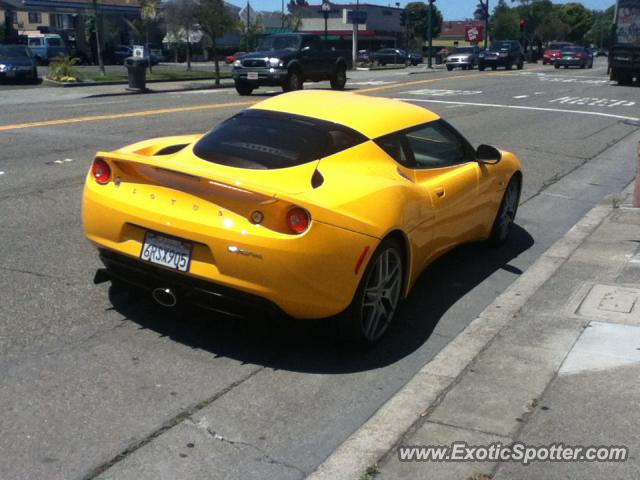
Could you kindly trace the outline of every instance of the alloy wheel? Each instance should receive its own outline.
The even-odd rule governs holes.
[[[379,255],[374,266],[369,273],[363,295],[361,318],[362,322],[362,333],[368,341],[373,342],[380,338],[386,330],[394,315],[399,301],[402,285],[402,278],[403,266],[401,257],[396,248],[389,248]]]

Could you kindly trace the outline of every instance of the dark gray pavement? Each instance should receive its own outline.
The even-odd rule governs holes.
[[[525,188],[516,233],[505,249],[493,251],[474,245],[455,250],[431,267],[420,280],[384,343],[366,353],[347,353],[336,347],[329,330],[314,321],[272,326],[261,319],[231,320],[199,311],[163,312],[146,299],[91,282],[99,263],[96,254],[82,237],[79,210],[82,181],[96,150],[107,150],[150,137],[204,131],[272,90],[262,89],[251,98],[237,97],[233,89],[209,90],[115,97],[85,98],[102,92],[81,92],[77,89],[0,90],[0,101],[10,106],[0,118],[0,287],[4,300],[0,306],[0,402],[3,406],[0,479],[61,479],[92,478],[144,448],[156,448],[155,439],[176,438],[163,453],[167,475],[191,468],[192,478],[302,478],[319,464],[461,331],[487,305],[607,193],[619,191],[634,174],[634,160],[611,153],[614,146],[626,144],[638,130],[637,111],[638,89],[608,85],[603,64],[591,70],[558,71],[528,66],[524,72],[444,72],[410,75],[405,72],[352,72],[350,85],[373,95],[413,99],[449,119],[476,144],[490,143],[518,153],[525,167]],[[186,421],[199,425],[201,437],[183,444]],[[618,100],[594,106],[561,98],[567,97]],[[494,105],[520,105],[531,109],[510,109]]]

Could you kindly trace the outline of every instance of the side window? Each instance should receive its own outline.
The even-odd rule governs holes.
[[[415,168],[414,163],[407,154],[406,143],[406,139],[403,134],[392,134],[377,139],[375,140],[376,144],[397,162],[406,167]]]
[[[407,143],[414,158],[415,168],[422,169],[446,167],[463,163],[473,160],[473,150],[466,140],[450,126],[440,119],[406,132]]]
[[[36,46],[36,47],[41,45],[41,39],[39,38],[29,38],[28,41],[29,46]]]

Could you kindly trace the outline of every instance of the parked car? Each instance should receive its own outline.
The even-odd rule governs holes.
[[[37,62],[44,65],[48,64],[51,60],[60,55],[63,55],[68,53],[64,42],[61,36],[57,34],[30,34],[27,41],[33,55]]]
[[[583,69],[585,68],[593,68],[593,54],[583,47],[567,47],[562,50],[560,56],[554,60],[554,66],[557,70],[561,67],[567,68],[571,66],[575,66]]]
[[[133,46],[122,45],[118,45],[113,53],[113,59],[114,63],[119,65],[125,63],[125,59],[133,55]],[[162,59],[162,51],[157,49],[153,49],[149,48],[149,59],[152,65],[157,65]]]
[[[394,48],[383,48],[372,54],[372,60],[380,65],[395,64],[416,65],[422,62],[422,55],[416,54],[408,54],[405,50]]]
[[[35,83],[38,81],[37,62],[29,47],[22,45],[4,45],[0,44],[0,80],[27,80]]]
[[[346,73],[350,60],[340,52],[332,49],[317,35],[298,33],[292,34],[276,34],[264,38],[258,48],[257,52],[248,53],[233,63],[232,74],[237,92],[241,95],[250,95],[254,89],[260,86],[281,86],[284,91],[302,90],[304,81],[317,81],[329,80],[332,88],[338,90],[343,89],[347,81]]]
[[[235,52],[234,54],[226,56],[225,59],[225,63],[229,64],[233,64],[236,60],[240,59],[243,56],[248,52],[240,51],[239,52]]]
[[[460,47],[455,49],[455,52],[446,57],[445,62],[447,70],[451,71],[455,68],[459,67],[464,70],[475,68],[478,62],[478,55],[480,51],[479,47],[475,46],[469,47]]]
[[[495,71],[499,66],[503,67],[507,70],[511,70],[514,65],[520,70],[524,65],[524,55],[522,47],[519,41],[510,40],[494,42],[487,50],[483,51],[478,54],[478,70],[483,71],[488,67]]]
[[[363,49],[359,50],[358,50],[356,58],[357,62],[367,63],[370,61],[372,53],[369,50]]]
[[[301,319],[320,319],[334,316],[342,338],[360,347],[380,340],[415,281],[430,263],[458,244],[486,240],[498,246],[507,239],[517,211],[522,182],[520,162],[514,154],[483,144],[476,149],[448,122],[420,106],[384,98],[314,89],[274,96],[232,116],[204,135],[158,138],[97,154],[84,183],[82,214],[84,233],[96,248],[105,268],[96,273],[95,280],[140,287],[164,308],[192,302],[215,310],[253,316],[265,310]]]
[[[543,65],[549,64],[553,64],[553,63],[560,55],[561,50],[565,48],[574,46],[574,44],[567,42],[555,42],[550,44],[545,50],[543,54]]]

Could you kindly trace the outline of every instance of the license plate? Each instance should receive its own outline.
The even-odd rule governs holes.
[[[176,239],[163,236],[154,232],[147,232],[144,241],[140,257],[142,260],[169,268],[184,272],[188,272],[190,264],[192,247],[192,243]]]
[[[248,72],[247,76],[248,80],[258,80],[258,72]]]
[[[571,60],[574,58],[570,56],[564,56],[566,57],[562,57],[567,60]]]

